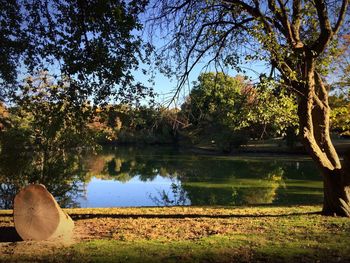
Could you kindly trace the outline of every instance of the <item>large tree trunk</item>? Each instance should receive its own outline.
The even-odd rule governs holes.
[[[350,179],[350,174],[347,168],[350,164],[346,158],[342,164],[331,140],[329,123],[330,109],[328,103],[328,89],[324,84],[321,77],[315,70],[315,62],[311,55],[306,58],[302,67],[302,71],[304,82],[293,88],[299,91],[298,103],[299,105],[298,112],[300,127],[300,132],[304,146],[318,166],[323,176],[324,186],[324,193],[323,214],[328,215],[350,216],[350,195],[349,191]]]
[[[344,173],[343,169],[339,170],[330,171],[327,175],[326,173],[323,174],[324,178],[324,200],[322,214],[329,215],[350,216],[350,211],[348,206],[350,203],[350,187],[348,183],[347,184],[347,179],[348,175]]]
[[[324,186],[324,193],[323,214],[327,215],[350,216],[350,196],[349,191],[350,187],[350,175],[348,167],[350,166],[346,158],[342,164],[330,138],[330,128],[329,123],[330,109],[328,103],[328,91],[322,80],[320,75],[315,71],[315,60],[311,57],[306,59],[303,68],[303,78],[306,82],[294,88],[300,91],[299,98],[299,104],[298,113],[300,125],[300,132],[304,146],[318,166],[323,176]]]

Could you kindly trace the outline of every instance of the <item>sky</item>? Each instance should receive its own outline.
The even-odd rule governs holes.
[[[177,81],[176,76],[170,79],[158,71],[156,69],[155,74],[154,85],[153,87],[156,93],[159,95],[156,101],[167,106],[168,101],[174,96],[175,89],[177,88]],[[158,32],[159,28],[152,32],[153,34],[149,37],[147,29],[147,20],[149,17],[146,10],[146,12],[140,16],[140,21],[144,26],[143,30],[135,32],[135,34],[142,37],[145,42],[150,42],[154,45],[156,50],[161,49],[169,39],[163,39],[167,35],[162,32]],[[200,74],[204,72],[215,72],[216,70],[214,66],[206,67],[207,63],[212,57],[204,57],[197,66],[195,66],[189,76],[189,80],[180,93],[178,104],[181,104],[189,93],[193,82],[196,81]],[[244,75],[248,76],[255,84],[261,73],[269,73],[270,68],[265,65],[264,62],[252,62],[249,64],[242,65],[242,69],[245,70]],[[135,72],[134,76],[137,81],[139,81],[145,85],[149,85],[148,81],[149,77],[144,75],[140,72]],[[240,73],[232,69],[225,68],[225,73],[231,76],[235,76]]]
[[[154,84],[153,88],[158,95],[156,101],[162,104],[166,105],[170,99],[174,96],[175,89],[177,88],[177,83],[176,76],[170,79],[158,71],[157,71],[155,75]],[[194,68],[193,72],[190,74],[188,84],[181,90],[178,102],[175,106],[179,106],[184,100],[189,93],[193,85],[193,82],[197,80],[198,76],[202,73],[206,71],[211,71],[215,72],[215,69],[203,69],[205,61]],[[269,68],[264,64],[255,62],[254,64],[244,65],[247,67],[245,75],[249,77],[252,82],[256,82],[258,78],[258,73],[265,73],[269,72]],[[139,81],[145,85],[149,85],[148,76],[143,75],[139,72],[135,72],[135,80]],[[238,73],[237,71],[231,69],[227,71],[230,76],[235,76],[243,73]]]
[[[169,78],[156,70],[155,72],[154,85],[149,83],[148,78],[149,80],[149,75],[144,75],[140,72],[135,72],[134,74],[135,80],[140,82],[147,86],[152,85],[155,91],[158,95],[156,101],[161,104],[167,106],[170,99],[174,96],[177,85],[177,81],[176,76]],[[206,68],[205,66],[208,59],[204,60],[196,66],[190,74],[188,83],[183,88],[180,93],[177,103],[176,103],[171,106],[179,107],[189,93],[194,81],[196,81],[199,75],[204,72],[215,72],[215,68],[211,67]],[[254,62],[249,64],[243,65],[243,69],[246,71],[245,74],[247,76],[254,82],[259,78],[259,74],[269,72],[270,69],[263,63]],[[235,76],[243,73],[239,73],[232,69],[225,69],[230,76]]]

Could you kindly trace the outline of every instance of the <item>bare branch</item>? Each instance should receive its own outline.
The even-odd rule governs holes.
[[[200,38],[203,28],[201,28],[199,33],[197,35],[195,42],[187,53],[184,64],[185,64],[185,67],[183,75],[180,78],[179,84],[178,84],[173,97],[172,98],[169,103],[169,105],[173,102],[174,102],[179,93],[181,89],[185,84],[188,79],[189,74],[191,73],[193,69],[199,62],[207,53],[210,49],[218,45],[219,45],[219,49],[214,57],[214,59],[212,59],[207,63],[210,63],[216,59],[217,59],[220,53],[220,50],[224,47],[226,38],[236,29],[248,22],[252,20],[251,17],[250,19],[246,19],[235,25],[228,30],[217,40],[206,46],[204,49],[199,51],[199,55],[197,57],[194,62],[190,63],[190,58]]]
[[[338,19],[336,24],[334,28],[333,29],[333,33],[334,35],[338,33],[339,30],[342,23],[343,23],[345,16],[347,8],[348,10],[349,0],[343,0],[342,3],[341,9],[340,10]]]
[[[284,19],[281,15],[277,10],[276,4],[274,0],[268,0],[268,4],[269,8],[272,12],[275,15],[276,19],[271,19],[267,18],[270,22],[271,23],[283,34],[290,43],[292,42],[291,35],[286,28]]]

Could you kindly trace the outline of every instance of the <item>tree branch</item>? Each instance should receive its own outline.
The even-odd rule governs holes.
[[[344,20],[346,12],[347,9],[349,4],[349,0],[343,0],[342,3],[341,9],[340,10],[338,19],[336,24],[334,28],[333,29],[333,33],[334,35],[338,33],[339,30],[341,25]]]
[[[200,50],[199,54],[193,63],[192,62],[190,66],[190,58],[197,44],[196,44],[199,40],[202,32],[204,28],[202,27],[196,37],[195,42],[191,47],[185,59],[185,66],[184,73],[180,78],[180,80],[177,88],[174,95],[171,100],[170,99],[169,105],[173,102],[178,95],[180,91],[180,90],[186,82],[190,73],[204,55],[213,47],[219,44],[219,51],[216,52],[216,54],[213,59],[208,62],[209,63],[214,60],[219,56],[220,51],[223,47],[225,43],[225,41],[229,34],[236,29],[253,20],[252,18],[248,18],[238,23],[233,26],[228,30],[217,40],[206,46],[204,50]]]
[[[296,42],[296,48],[300,48],[304,46],[300,39],[300,34],[301,16],[301,1],[299,0],[293,0],[293,5],[292,24],[292,31],[294,38]]]
[[[322,143],[323,149],[335,169],[341,169],[341,164],[338,155],[332,143],[329,130],[330,123],[329,120],[330,109],[328,103],[328,91],[325,86],[322,79],[320,74],[316,70],[315,75],[315,80],[316,88],[319,90],[317,95],[314,91],[314,97],[315,101],[319,107],[320,112],[319,110],[318,114],[322,116],[322,118],[318,120],[319,122],[320,129],[323,128],[322,137]]]
[[[285,7],[285,4],[280,0],[278,0],[278,1],[281,11],[277,10],[276,5],[274,0],[269,0],[269,5],[271,2],[271,6],[275,11],[273,12],[277,15],[276,18],[278,18],[284,26],[284,27],[288,41],[290,44],[295,45],[295,41],[291,27],[288,17],[287,11]]]
[[[324,51],[327,46],[333,35],[333,31],[331,25],[328,15],[327,8],[326,4],[324,0],[314,0],[315,6],[316,8],[321,31],[319,36],[315,43],[313,44],[311,49],[315,52],[314,56],[316,57]]]
[[[289,31],[286,27],[285,19],[283,17],[281,13],[277,10],[277,6],[276,5],[275,0],[268,0],[268,5],[270,10],[272,11],[276,18],[276,20],[272,19],[273,23],[275,26],[275,27],[279,29],[282,34],[286,37],[288,42],[292,43],[292,36]],[[276,21],[280,21],[281,22],[283,26],[282,26]]]

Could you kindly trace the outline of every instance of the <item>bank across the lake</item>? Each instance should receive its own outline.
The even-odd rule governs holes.
[[[319,214],[320,206],[260,206],[256,207],[169,207],[147,208],[79,209],[66,209],[75,222],[74,239],[71,244],[62,244],[46,242],[24,242],[19,240],[14,228],[11,210],[0,210],[0,262],[258,262],[350,262],[350,222],[349,218],[325,217]]]

